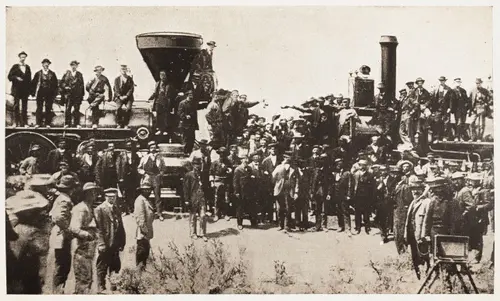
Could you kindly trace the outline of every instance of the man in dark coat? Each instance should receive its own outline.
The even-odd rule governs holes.
[[[276,199],[279,225],[278,231],[285,230],[285,233],[291,230],[291,215],[293,202],[298,199],[299,187],[299,182],[295,179],[298,175],[291,165],[290,157],[287,156],[279,166],[272,172],[272,179],[274,184],[273,195]]]
[[[413,165],[411,162],[403,160],[403,161],[398,162],[398,167],[403,175],[401,179],[397,184],[394,189],[394,201],[395,205],[394,218],[394,238],[398,254],[406,253],[406,247],[404,241],[404,231],[406,218],[409,206],[413,199],[413,196],[409,186],[409,178],[411,174],[413,169]]]
[[[128,69],[126,65],[121,65],[121,75],[115,78],[114,85],[114,100],[117,106],[116,118],[117,122],[117,127],[123,127],[127,129],[130,119],[132,111],[132,107],[134,100],[134,90],[135,84],[132,77],[127,74]],[[123,110],[123,105],[125,107]]]
[[[488,90],[482,87],[482,81],[479,77],[476,80],[476,87],[471,90],[469,94],[469,100],[471,103],[471,112],[469,112],[469,116],[472,116],[471,127],[473,139],[475,140],[482,141],[485,129],[485,121],[492,104],[492,98]]]
[[[98,254],[96,263],[97,275],[97,290],[100,294],[104,292],[106,288],[106,276],[110,276],[114,273],[118,273],[121,269],[120,252],[123,251],[126,241],[126,237],[121,214],[116,204],[117,192],[117,188],[109,188],[104,191],[105,195],[105,201],[94,209],[94,214],[97,227],[97,248]],[[117,289],[112,283],[111,288],[112,292]]]
[[[391,128],[391,125],[394,120],[395,115],[393,105],[394,107],[393,100],[388,98],[388,96],[386,93],[386,89],[384,83],[379,83],[377,87],[379,89],[379,93],[374,97],[374,105],[376,109],[373,116],[373,119],[369,122],[380,126],[383,135],[387,135]]]
[[[191,68],[191,73],[192,75],[199,72],[206,71],[213,71],[212,59],[213,55],[213,51],[216,46],[216,44],[214,41],[210,41],[206,43],[208,47],[206,49],[202,49],[198,55],[195,58],[192,63]]]
[[[187,173],[184,177],[183,189],[185,205],[189,208],[190,215],[189,216],[189,222],[190,234],[193,239],[195,239],[199,237],[206,241],[208,240],[206,236],[206,206],[207,206],[204,189],[202,184],[201,173],[202,160],[199,156],[192,159],[193,170]]]
[[[15,126],[23,126],[27,125],[27,105],[28,97],[31,93],[31,70],[29,66],[25,62],[27,55],[24,51],[18,54],[19,59],[19,63],[12,66],[10,70],[8,75],[8,79],[12,82],[11,93],[14,98],[14,110]]]
[[[273,143],[269,145],[270,154],[262,161],[261,166],[263,173],[265,187],[262,188],[264,192],[264,203],[263,214],[267,216],[264,218],[271,222],[273,221],[273,213],[274,197],[272,191],[272,176],[273,172],[276,168],[281,162],[281,158],[277,154],[277,143]]]
[[[433,121],[431,126],[433,133],[433,140],[441,140],[446,139],[450,137],[450,121],[451,105],[453,101],[454,94],[451,88],[446,85],[447,78],[442,75],[439,79],[440,83],[439,87],[432,92],[430,105],[429,109],[431,110],[432,114],[432,119]]]
[[[326,188],[327,182],[326,173],[326,169],[324,169],[324,158],[321,157],[319,153],[320,149],[319,145],[314,145],[312,149],[313,154],[309,159],[307,165],[311,173],[310,197],[311,203],[311,209],[314,205],[314,209],[316,218],[316,231],[322,231],[322,223],[325,216],[324,213],[324,199],[327,193]]]
[[[369,221],[370,210],[373,204],[376,189],[376,185],[374,176],[372,172],[368,170],[367,161],[362,159],[358,163],[360,167],[360,170],[356,171],[353,176],[354,187],[353,196],[354,194],[355,216],[355,229],[358,235],[361,231],[362,220],[365,227],[365,231],[368,235],[370,232],[370,219]]]
[[[461,87],[462,80],[459,77],[454,80],[456,85],[452,92],[456,93],[452,99],[451,114],[454,114],[456,123],[455,128],[455,141],[463,141],[469,138],[468,137],[466,123],[467,112],[471,110],[472,105],[468,96],[466,90]]]
[[[330,183],[327,198],[326,196],[327,201],[332,200],[335,205],[337,213],[339,229],[339,232],[343,232],[347,230],[349,236],[351,233],[351,223],[350,214],[348,209],[352,194],[353,185],[353,181],[351,173],[345,169],[344,160],[341,158],[336,158],[334,162],[334,167],[329,176],[330,178]]]
[[[166,135],[171,134],[172,128],[172,119],[173,115],[172,111],[174,110],[173,102],[175,95],[175,89],[172,85],[168,83],[167,78],[166,72],[163,70],[159,72],[160,80],[156,84],[154,92],[148,100],[153,100],[153,108],[157,113],[156,122],[156,126],[157,130],[156,135]]]
[[[96,75],[91,81],[86,84],[86,89],[89,94],[87,100],[90,106],[89,107],[92,113],[92,126],[95,130],[97,128],[101,112],[99,108],[100,104],[106,101],[110,101],[112,98],[112,91],[110,83],[107,77],[101,74],[106,69],[101,66],[97,66],[93,69]]]
[[[118,156],[115,150],[114,143],[109,143],[107,148],[97,162],[95,169],[96,181],[97,184],[104,189],[111,188],[117,188],[118,180]]]
[[[234,172],[233,183],[234,193],[236,201],[236,209],[237,225],[239,230],[243,230],[243,217],[245,212],[248,212],[251,216],[252,220],[256,219],[256,213],[252,210],[253,208],[251,205],[253,194],[251,190],[254,189],[251,181],[252,171],[250,166],[248,166],[248,156],[240,156],[241,160],[241,164],[236,168]]]
[[[84,80],[82,74],[77,70],[79,62],[75,60],[70,63],[71,70],[67,70],[63,76],[60,84],[61,90],[61,96],[65,104],[65,127],[69,127],[74,126],[80,127],[80,106],[82,102],[84,95],[85,91],[85,87]]]
[[[55,173],[55,172],[59,171],[59,165],[62,161],[66,161],[68,164],[70,169],[73,169],[73,158],[70,151],[66,149],[66,142],[64,139],[60,139],[58,143],[58,148],[50,151],[47,156],[46,163],[46,171],[51,174]]]
[[[124,201],[122,211],[126,214],[132,213],[134,209],[134,203],[136,196],[136,192],[139,186],[140,181],[138,172],[139,158],[133,143],[130,140],[126,142],[126,149],[119,155],[117,159],[118,177],[118,181],[120,189],[124,195]]]
[[[31,95],[35,97],[37,102],[36,121],[37,126],[43,126],[45,121],[45,126],[50,127],[52,119],[52,105],[58,93],[58,82],[56,74],[48,68],[52,62],[48,59],[44,59],[42,62],[42,69],[35,73],[32,83],[32,88]]]
[[[180,122],[180,127],[182,131],[183,137],[184,149],[184,153],[189,155],[192,151],[194,145],[195,137],[195,131],[200,129],[199,128],[197,117],[197,108],[195,103],[193,99],[193,95],[192,91],[186,91],[186,99],[182,101],[179,105],[178,111]]]

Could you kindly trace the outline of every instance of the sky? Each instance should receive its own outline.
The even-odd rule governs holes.
[[[75,59],[81,62],[80,68],[86,81],[90,79],[94,65],[103,65],[106,69],[104,73],[111,79],[118,75],[121,62],[129,65],[136,81],[136,99],[148,99],[154,87],[154,80],[136,47],[135,36],[141,33],[155,31],[177,31],[197,33],[203,36],[205,42],[212,40],[218,42],[213,61],[220,88],[235,89],[248,95],[250,100],[267,99],[268,107],[259,106],[253,111],[269,118],[283,105],[297,105],[310,97],[334,93],[347,94],[347,82],[349,71],[358,69],[363,64],[370,65],[375,82],[380,81],[380,35],[394,35],[398,38],[397,59],[397,88],[403,88],[406,81],[421,77],[425,79],[427,88],[436,84],[439,76],[445,75],[451,84],[454,77],[462,77],[466,89],[472,87],[477,76],[486,79],[492,72],[492,13],[489,7],[241,7],[9,7],[6,12],[6,62],[8,67],[17,62],[17,54],[22,50],[29,54],[27,61],[35,71],[39,69],[41,60],[46,57],[52,61],[51,67],[59,77],[67,70],[70,61]]]

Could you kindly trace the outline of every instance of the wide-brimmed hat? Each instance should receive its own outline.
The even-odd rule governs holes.
[[[17,214],[21,212],[36,210],[40,210],[45,208],[49,205],[49,201],[41,194],[37,192],[29,190],[23,190],[16,193],[15,195],[8,198],[5,203],[5,209],[8,214]]]
[[[440,76],[438,80],[441,81],[447,81],[447,78],[444,76]]]
[[[97,190],[101,188],[94,182],[88,182],[84,184],[82,190],[83,191]]]
[[[42,60],[41,64],[43,64],[48,63],[50,66],[51,62],[49,59],[46,58]]]
[[[94,72],[101,71],[101,72],[105,70],[105,68],[99,65],[94,68]]]
[[[66,175],[62,176],[58,184],[56,184],[56,187],[60,189],[70,189],[75,187],[76,186],[76,182],[75,178],[71,175]]]
[[[21,51],[18,55],[19,58],[22,54],[23,55],[28,56],[26,52],[25,51]]]
[[[452,174],[451,178],[452,180],[459,179],[464,179],[465,177],[463,173],[461,172],[456,172]]]
[[[476,84],[480,84],[483,83],[482,79],[480,78],[476,78],[475,82]]]
[[[407,164],[410,165],[410,168],[413,169],[414,165],[411,161],[407,160],[402,160],[397,163],[397,167],[400,169],[402,169],[403,165]]]
[[[461,78],[455,78],[454,81],[457,82],[461,83],[462,82]]]
[[[210,46],[217,47],[216,44],[216,42],[214,41],[211,41],[207,42],[207,45]]]
[[[106,196],[111,196],[118,195],[118,189],[114,188],[108,188],[104,190],[105,197]]]
[[[424,83],[425,81],[423,78],[419,77],[415,80],[415,83],[419,84],[417,83],[420,82]]]
[[[472,173],[467,176],[467,178],[468,180],[473,181],[481,181],[483,180],[480,173]]]
[[[426,184],[431,188],[437,188],[445,186],[447,183],[446,179],[445,179],[441,177],[431,177],[433,178],[429,178],[426,180]]]
[[[81,63],[76,60],[74,60],[70,62],[70,66],[77,65],[79,65]]]
[[[409,188],[412,189],[421,189],[425,187],[424,183],[419,177],[415,176],[411,176],[408,181]]]
[[[412,81],[409,81],[404,84],[408,85],[406,86],[413,85],[416,83]]]

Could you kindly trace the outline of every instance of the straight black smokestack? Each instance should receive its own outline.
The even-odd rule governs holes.
[[[394,36],[381,36],[380,42],[381,48],[381,80],[384,84],[386,88],[386,94],[391,100],[395,99],[396,93],[396,64],[397,60],[396,51],[398,44],[397,38]]]

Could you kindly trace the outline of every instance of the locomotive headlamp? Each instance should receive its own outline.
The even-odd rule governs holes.
[[[149,130],[145,127],[141,127],[136,131],[138,139],[143,140],[147,139],[149,136]]]

